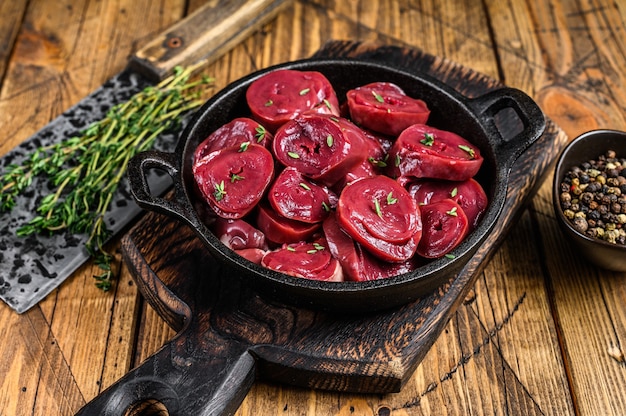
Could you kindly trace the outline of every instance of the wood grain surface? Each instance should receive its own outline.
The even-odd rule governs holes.
[[[626,415],[626,365],[623,358],[626,342],[626,275],[593,268],[565,242],[552,213],[549,176],[478,278],[474,286],[400,392],[386,395],[337,393],[262,382],[255,384],[235,414],[240,415],[374,415],[471,414]],[[330,40],[376,41],[399,46],[411,46],[470,68],[528,93],[570,138],[594,128],[625,129],[626,3],[607,0],[539,0],[519,1],[423,0],[297,0],[274,19],[204,71],[215,77],[217,89],[250,72],[272,64],[310,56]],[[70,415],[168,342],[176,334],[139,294],[125,265],[113,291],[105,294],[94,286],[96,267],[88,263],[36,307],[21,316],[0,304],[0,415]],[[67,1],[24,0],[0,3],[0,155],[8,151],[124,67],[129,54],[149,42],[152,37],[198,7],[201,1],[163,0]],[[119,238],[111,246],[119,248]]]
[[[152,213],[147,215],[121,240],[124,258],[144,298],[179,333],[160,350],[81,410],[82,414],[104,413],[114,403],[146,399],[143,391],[155,391],[151,397],[157,399],[169,398],[173,390],[177,398],[167,405],[169,410],[179,405],[181,414],[201,414],[204,408],[223,406],[225,410],[238,407],[255,379],[325,390],[364,393],[398,392],[407,382],[475,281],[485,264],[495,251],[544,177],[551,163],[565,144],[567,137],[548,119],[545,133],[513,164],[505,204],[493,230],[464,268],[456,275],[450,274],[437,289],[404,306],[376,313],[349,315],[333,312],[327,313],[295,307],[251,290],[245,279],[239,281],[236,271],[215,262],[190,228],[180,224],[179,220]],[[363,42],[336,41],[325,44],[314,56],[324,58],[354,58],[393,65],[411,72],[428,74],[453,87],[466,97],[475,98],[502,87],[496,81],[471,70],[414,49]],[[518,131],[519,120],[512,118],[501,121],[498,125],[504,140],[512,140]],[[230,387],[225,393],[217,387],[227,382]],[[535,127],[527,124],[528,133]]]

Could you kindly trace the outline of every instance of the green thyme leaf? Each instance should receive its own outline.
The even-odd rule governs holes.
[[[257,139],[257,143],[261,143],[265,138],[267,132],[265,128],[261,125],[260,125],[255,129],[256,133],[255,136]]]
[[[381,168],[383,168],[387,166],[387,164],[386,162],[382,160],[378,160],[372,157],[369,157],[368,160],[372,165]]]
[[[434,143],[434,136],[430,133],[424,133],[424,139],[420,140],[420,143],[424,144],[426,146],[432,146]]]
[[[384,98],[379,94],[376,91],[372,90],[372,93],[374,97],[378,102],[383,103],[384,103]]]
[[[248,141],[241,143],[240,147],[239,152],[243,152],[247,151],[248,148],[250,144],[250,142]]]
[[[471,147],[464,145],[458,145],[459,148],[464,151],[467,152],[472,159],[475,157],[475,151]]]
[[[378,200],[379,199],[374,199],[374,205],[376,214],[382,219],[382,213],[380,204]]]
[[[221,201],[226,193],[224,181],[223,180],[218,184],[214,184],[215,190],[214,194],[216,201]]]
[[[235,183],[233,182],[237,181],[245,179],[244,177],[234,173],[230,173],[230,179],[231,183]]]

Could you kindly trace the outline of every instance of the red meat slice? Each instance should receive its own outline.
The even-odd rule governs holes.
[[[268,148],[273,136],[260,124],[256,121],[249,118],[242,117],[235,119],[219,128],[212,133],[204,140],[200,144],[195,151],[194,160],[199,160],[214,151],[233,146],[238,146],[245,142],[258,144]]]
[[[353,130],[346,132],[337,119],[325,116],[300,116],[286,123],[276,132],[273,143],[273,152],[279,162],[286,166],[294,167],[304,175],[326,185],[331,186],[338,181],[354,166],[360,163],[367,158],[367,149],[361,145],[363,139],[357,136]]]
[[[247,222],[241,219],[225,219],[218,216],[212,225],[213,233],[219,238],[221,242],[231,249],[238,250],[256,248],[267,250],[267,245],[265,240],[265,236],[262,232],[251,225]]]
[[[450,199],[445,199],[421,207],[423,226],[423,233],[416,252],[421,256],[427,258],[438,258],[443,256],[448,253],[458,245],[468,233],[468,220],[461,207],[456,203]]]
[[[424,101],[407,96],[401,88],[393,83],[381,82],[374,82],[347,92],[347,101],[351,119],[357,124],[386,135],[397,136],[405,129],[414,124],[425,124],[431,112]]]
[[[365,178],[373,177],[381,173],[370,161],[366,160],[350,169],[340,180],[333,185],[333,190],[340,194],[342,189],[346,186],[352,182]]]
[[[272,180],[274,175],[274,162],[271,154],[264,146],[245,143],[240,146],[234,146],[215,151],[193,163],[193,173],[197,184],[204,198],[217,215],[223,218],[235,219],[241,218],[251,211],[261,199]]]
[[[412,183],[408,186],[409,192],[420,206],[439,201],[443,199],[451,199],[460,205],[469,220],[470,231],[477,227],[482,215],[488,206],[488,199],[485,192],[480,184],[474,178],[459,182],[455,181],[425,180],[419,180]]]
[[[323,222],[323,230],[330,252],[340,263],[344,272],[345,280],[356,281],[366,281],[387,278],[414,270],[417,266],[415,257],[402,263],[390,263],[379,259],[371,255],[366,251],[338,226],[334,213],[332,214]]]
[[[315,112],[314,113],[339,115],[339,106],[336,94],[328,79],[321,73],[314,71],[279,70],[268,73],[250,84],[246,93],[247,102],[254,118],[268,128],[271,132],[275,132],[282,124],[304,113]]]
[[[248,248],[244,249],[234,250],[234,252],[248,260],[256,264],[261,265],[262,259],[267,253],[267,251],[259,248]]]
[[[483,159],[478,148],[457,134],[447,131],[437,129],[426,125],[418,124],[409,127],[402,132],[390,150],[388,159],[389,175],[396,178],[403,182],[409,178],[431,178],[458,181],[466,180],[476,175],[482,163]]]
[[[277,177],[272,184],[268,193],[268,200],[273,209],[280,215],[287,218],[308,223],[317,223],[323,221],[329,213],[330,209],[336,205],[331,199],[336,201],[336,197],[331,198],[330,194],[331,192],[327,187],[321,186],[303,177],[301,173],[294,168],[288,167],[283,170]]]
[[[264,203],[258,204],[257,221],[257,226],[265,235],[268,241],[279,244],[288,243],[293,243],[309,239],[320,227],[319,223],[315,224],[307,223],[286,218],[279,215],[269,206]]]
[[[302,242],[294,244],[285,245],[279,249],[267,253],[263,258],[261,263],[264,267],[293,276],[317,280],[343,282],[343,272],[339,263],[331,254],[327,247],[325,239],[322,238],[312,243]]]
[[[378,175],[370,178],[365,178],[352,183],[345,187],[339,198],[337,209],[337,221],[342,229],[371,253],[380,259],[393,262],[404,262],[413,256],[421,236],[422,228],[421,220],[417,206],[414,200],[399,183],[385,176]]]
[[[351,139],[351,143],[361,143],[357,145],[363,147],[366,159],[355,165],[347,171],[343,178],[342,178],[333,185],[333,189],[338,193],[348,184],[356,180],[376,175],[382,173],[385,162],[386,153],[380,140],[370,132],[362,129],[344,118],[337,118],[336,120],[342,129]]]

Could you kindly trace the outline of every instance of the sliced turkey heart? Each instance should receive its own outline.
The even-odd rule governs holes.
[[[248,260],[253,263],[261,265],[262,259],[267,253],[267,251],[259,248],[248,248],[244,249],[233,250],[235,253]]]
[[[253,209],[261,199],[272,181],[274,174],[274,161],[271,153],[263,146],[246,142],[238,146],[231,146],[211,153],[193,163],[193,171],[196,182],[204,198],[208,204],[218,216],[231,219],[241,218]]]
[[[195,151],[194,160],[199,160],[214,151],[228,147],[234,146],[238,146],[245,142],[258,144],[268,148],[273,136],[260,124],[256,121],[245,117],[241,117],[233,120],[217,129],[204,140],[200,144]]]
[[[323,230],[329,249],[333,256],[338,260],[342,267],[344,274],[345,280],[354,281],[364,281],[375,280],[394,276],[411,271],[417,267],[417,258],[413,258],[401,263],[392,263],[381,260],[373,256],[366,251],[338,226],[334,212],[323,222]]]
[[[482,186],[475,179],[469,179],[465,181],[419,180],[411,183],[408,187],[409,192],[414,198],[419,206],[439,201],[443,199],[451,199],[460,205],[468,219],[471,232],[478,224],[481,218],[482,214],[486,209],[488,205],[488,198]]]
[[[258,206],[256,221],[257,226],[265,235],[268,241],[279,244],[288,243],[293,243],[309,239],[320,227],[320,223],[307,223],[286,218],[281,216],[276,212],[267,204],[262,202]]]
[[[214,233],[220,240],[224,244],[230,249],[237,250],[256,248],[267,250],[267,244],[265,240],[265,235],[260,231],[247,222],[241,219],[225,219],[218,216],[211,226]]]
[[[362,145],[364,139],[356,136],[355,130],[346,131],[342,124],[335,117],[321,116],[300,116],[284,124],[275,134],[272,147],[276,159],[285,166],[294,167],[304,175],[326,185],[331,186],[344,177],[351,168],[367,158],[367,148]]]
[[[393,262],[402,262],[411,258],[415,252],[422,233],[422,227],[420,215],[415,201],[401,185],[389,177],[379,175],[374,177],[358,180],[346,186],[340,195],[337,208],[337,221],[342,229],[371,253],[380,259]]]
[[[336,94],[328,79],[321,73],[314,71],[278,70],[269,73],[259,78],[250,85],[246,93],[246,100],[254,118],[260,122],[272,132],[276,131],[282,124],[304,113],[315,113],[339,115],[339,106]]]
[[[293,276],[317,280],[330,281],[343,281],[343,272],[340,264],[331,254],[327,248],[325,239],[321,238],[312,243],[302,242],[286,245],[276,250],[267,253],[263,258],[261,263],[264,267]]]
[[[369,131],[361,129],[350,121],[344,118],[334,118],[340,127],[350,140],[352,145],[364,150],[364,152],[359,152],[359,158],[365,157],[360,163],[356,164],[346,172],[342,178],[333,184],[333,189],[338,193],[349,183],[362,178],[369,177],[382,173],[381,166],[384,165],[385,151],[380,140]]]
[[[389,168],[388,172],[391,177],[399,178],[402,183],[404,178],[429,178],[459,181],[466,180],[476,175],[481,166],[483,159],[478,148],[460,136],[452,132],[441,130],[426,125],[418,124],[409,127],[400,134],[389,152],[388,163]]]
[[[283,217],[308,223],[318,223],[323,221],[329,213],[330,209],[336,205],[336,196],[331,196],[331,191],[326,187],[317,184],[307,179],[297,170],[291,167],[287,167],[277,176],[270,188],[267,197],[270,204],[275,211]]]
[[[423,226],[423,233],[416,252],[421,256],[427,258],[438,258],[443,256],[448,253],[458,245],[468,233],[468,220],[461,207],[455,202],[450,199],[443,199],[443,200],[425,205],[421,207]]]
[[[393,83],[383,82],[375,82],[347,91],[347,102],[351,119],[357,124],[380,133],[392,136],[396,136],[409,126],[415,124],[425,124],[431,112],[424,101],[407,96],[401,88]]]

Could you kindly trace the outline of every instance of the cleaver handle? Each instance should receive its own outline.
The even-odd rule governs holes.
[[[284,8],[290,4],[292,0],[218,0],[208,2],[197,10],[165,31],[139,50],[130,58],[129,67],[153,82],[158,82],[170,75],[176,66],[188,66],[200,63],[208,65],[216,60],[273,18]]]

